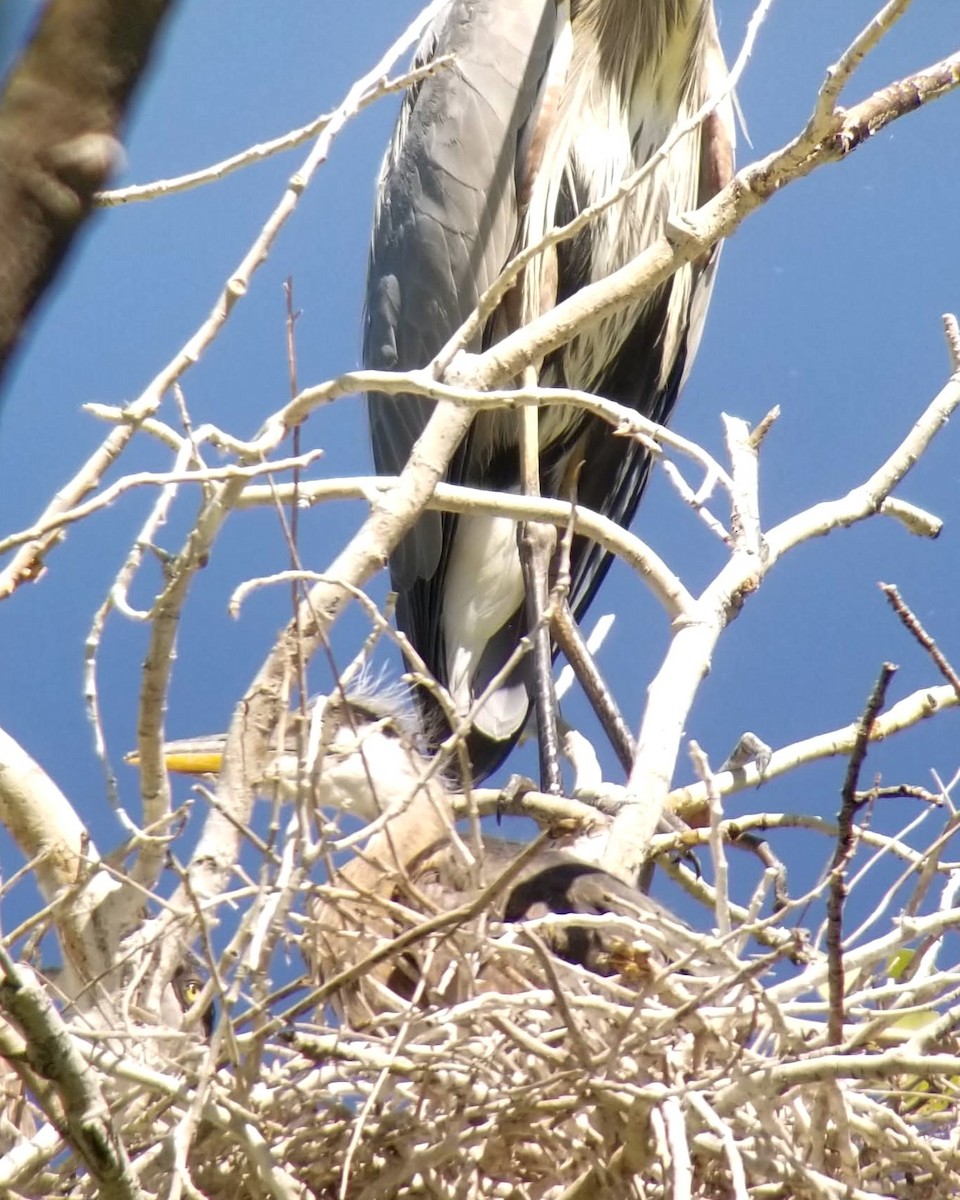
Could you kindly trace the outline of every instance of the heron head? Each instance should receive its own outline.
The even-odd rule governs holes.
[[[260,795],[292,802],[305,794],[317,809],[336,809],[368,822],[408,799],[421,784],[429,763],[420,747],[415,721],[396,689],[365,690],[361,687],[351,692],[313,698],[305,715],[289,714],[257,788]],[[181,774],[217,776],[222,768],[226,733],[170,741],[164,744],[164,764],[170,772]],[[137,753],[126,755],[127,763],[138,765]]]
[[[297,762],[304,762],[300,777],[308,779],[316,807],[336,809],[369,821],[403,803],[419,788],[429,764],[420,746],[415,723],[397,695],[390,692],[358,693],[318,698],[313,706],[303,759],[286,755],[279,761],[295,772],[287,781],[297,787]]]

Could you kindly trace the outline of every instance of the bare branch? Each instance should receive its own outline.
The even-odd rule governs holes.
[[[844,980],[842,920],[844,903],[847,895],[845,872],[855,850],[855,817],[862,804],[857,795],[859,777],[876,720],[885,704],[886,694],[896,668],[887,662],[883,667],[860,720],[843,787],[839,817],[837,845],[830,871],[830,889],[827,905],[827,940],[829,997],[830,1007],[827,1036],[832,1045],[839,1045],[843,1038],[844,1014]]]
[[[951,380],[934,399],[901,444],[868,480],[841,500],[820,504],[782,523],[764,536],[760,531],[756,468],[757,446],[742,422],[728,422],[733,467],[734,547],[729,562],[690,608],[675,631],[660,670],[650,686],[635,759],[628,786],[634,801],[616,816],[604,856],[604,867],[630,880],[636,877],[668,797],[684,726],[699,685],[707,671],[718,638],[781,555],[794,545],[875,514],[890,491],[907,473],[960,403],[960,377]],[[720,795],[725,794],[722,775],[715,783]],[[765,776],[774,770],[775,754]]]
[[[5,369],[32,310],[57,273],[75,235],[91,211],[94,194],[111,173],[121,153],[121,125],[134,89],[146,65],[172,0],[55,0],[47,5],[35,36],[7,83],[0,104],[0,261],[5,269],[0,296],[0,377]]]
[[[263,143],[259,143],[207,167],[172,178],[100,192],[94,198],[99,207],[110,207],[163,198],[207,184],[219,182],[234,172],[299,146],[319,135],[340,118],[340,110],[323,114],[306,125]],[[440,56],[424,66],[411,70],[391,79],[384,76],[372,84],[357,102],[356,111],[361,111],[378,100],[401,91],[450,66],[453,61],[452,56]]]
[[[856,741],[858,724],[853,724],[819,735],[774,751],[762,774],[755,763],[734,771],[721,772],[714,778],[714,784],[723,796],[751,788],[795,770],[798,766],[824,758],[850,754]],[[957,705],[957,698],[951,686],[922,688],[893,705],[873,723],[871,735],[873,740],[882,740],[911,727],[943,710]],[[673,790],[668,799],[671,809],[695,824],[706,811],[707,797],[704,785],[697,783]]]
[[[0,729],[0,820],[11,834],[27,859],[35,863],[37,880],[47,902],[56,902],[54,916],[66,961],[75,972],[76,983],[85,985],[111,969],[120,931],[101,923],[100,906],[120,885],[98,866],[98,855],[87,830],[71,804],[41,768],[11,737]]]
[[[62,1125],[72,1145],[82,1157],[106,1200],[141,1200],[142,1193],[131,1170],[131,1165],[118,1130],[111,1117],[96,1074],[82,1059],[50,998],[25,969],[15,964],[4,949],[0,948],[0,966],[5,976],[0,982],[0,1001],[6,1014],[26,1039],[25,1060],[35,1071],[53,1084],[63,1111],[51,1114],[55,1124]]]
[[[939,649],[935,641],[925,630],[919,620],[902,598],[896,585],[882,583],[878,585],[890,602],[891,606],[907,629],[927,652],[940,672],[954,690],[960,702],[960,679],[951,665]]]

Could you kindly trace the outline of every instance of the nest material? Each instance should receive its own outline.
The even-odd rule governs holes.
[[[222,1010],[211,1045],[195,1037],[159,1041],[150,1048],[155,1068],[139,1065],[150,1042],[145,1030],[120,1053],[88,1053],[119,1122],[142,1195],[165,1195],[179,1168],[196,1194],[223,1200],[305,1196],[382,1200],[409,1196],[559,1200],[595,1197],[789,1197],[793,1200],[872,1196],[945,1197],[960,1192],[954,1078],[945,1064],[953,1048],[942,1045],[931,1074],[911,1073],[901,1037],[875,1020],[871,1039],[858,1045],[854,1031],[839,1051],[826,1045],[823,1024],[808,1017],[816,991],[802,988],[783,1001],[758,961],[742,961],[712,938],[700,938],[700,962],[713,961],[713,971],[658,965],[641,921],[616,918],[621,974],[604,978],[563,962],[547,951],[552,916],[523,928],[476,920],[414,942],[431,988],[445,984],[452,1002],[435,1003],[424,984],[413,998],[392,997],[377,983],[382,1007],[361,1029],[340,1028],[302,994],[283,1021],[240,1023],[232,1039]],[[15,1135],[9,1106],[1,1181],[22,1195],[75,1197],[96,1195],[99,1187],[81,1162],[36,1149],[31,1167],[27,1130]],[[34,1106],[21,1092],[16,1098],[21,1118]],[[411,932],[423,927],[424,917],[410,913]],[[878,1014],[861,1009],[860,1030]],[[603,918],[577,917],[587,928]]]
[[[382,1200],[406,1196],[514,1197],[519,1198],[735,1196],[738,1173],[748,1194],[799,1197],[898,1195],[910,1180],[911,1196],[947,1196],[960,1186],[960,1161],[952,1147],[952,1102],[918,1096],[908,1077],[888,1074],[885,1050],[874,1046],[877,1078],[810,1077],[792,1087],[777,1070],[825,1055],[816,1028],[769,1009],[762,978],[730,956],[727,969],[706,977],[651,966],[638,928],[631,979],[594,977],[532,947],[528,930],[490,934],[470,927],[421,948],[422,955],[457,978],[458,1002],[443,1006],[401,1001],[361,1032],[300,1024],[283,1050],[267,1051],[273,1065],[249,1099],[277,1166],[316,1195]],[[196,1144],[193,1178],[205,1195],[260,1197],[270,1188],[245,1148],[208,1126]],[[467,987],[493,969],[516,986],[510,992]]]

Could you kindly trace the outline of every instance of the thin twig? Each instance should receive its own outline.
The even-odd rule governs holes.
[[[254,164],[301,145],[324,132],[339,117],[339,110],[321,115],[304,126],[267,141],[256,144],[207,167],[175,177],[99,192],[94,202],[101,207],[119,206],[162,198],[222,180],[235,171]],[[356,104],[358,113],[388,95],[403,91],[452,64],[453,56],[444,55],[391,79],[385,77],[378,80],[367,89]]]
[[[855,818],[861,806],[857,793],[860,772],[867,753],[871,732],[877,717],[885,704],[887,690],[896,670],[892,664],[885,662],[859,722],[857,737],[850,757],[843,787],[838,823],[837,845],[830,871],[830,888],[827,904],[827,937],[829,1001],[828,1038],[831,1044],[839,1045],[843,1039],[845,997],[842,924],[844,904],[847,892],[845,873],[856,847]]]
[[[879,587],[887,597],[892,607],[907,629],[927,652],[941,673],[954,690],[960,702],[960,678],[949,662],[940,650],[936,642],[927,632],[917,617],[902,598],[897,587],[891,584],[879,583]]]

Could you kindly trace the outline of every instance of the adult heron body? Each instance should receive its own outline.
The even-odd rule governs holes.
[[[534,258],[468,349],[482,349],[574,293],[623,266],[663,233],[668,218],[705,202],[731,177],[734,122],[726,100],[663,155],[656,153],[671,134],[722,89],[726,74],[711,0],[452,0],[428,29],[416,55],[419,63],[450,54],[452,61],[408,92],[381,171],[368,275],[363,355],[368,368],[403,370],[426,366],[467,318],[513,256],[601,199],[646,163],[650,169],[623,200],[605,209],[579,234]],[[522,578],[515,523],[507,518],[424,513],[390,559],[399,622],[462,717],[501,671],[525,631]],[[588,390],[623,403],[660,423],[669,419],[699,342],[716,266],[716,252],[683,268],[652,294],[590,324],[539,366],[540,385]],[[566,405],[539,411],[540,485],[544,495],[571,498],[626,525],[632,518],[649,474],[649,455],[636,439],[616,437],[604,421]],[[520,491],[519,427],[515,413],[478,414],[447,472],[449,481],[510,492]],[[475,781],[496,768],[519,736],[529,710],[529,666],[525,661],[494,689],[476,714],[468,744]],[[401,471],[433,408],[421,397],[370,395],[369,416],[376,469],[385,475]],[[606,573],[610,557],[595,544],[576,536],[572,545],[570,601],[575,617],[582,616]],[[423,692],[428,728],[442,728],[434,700]]]

